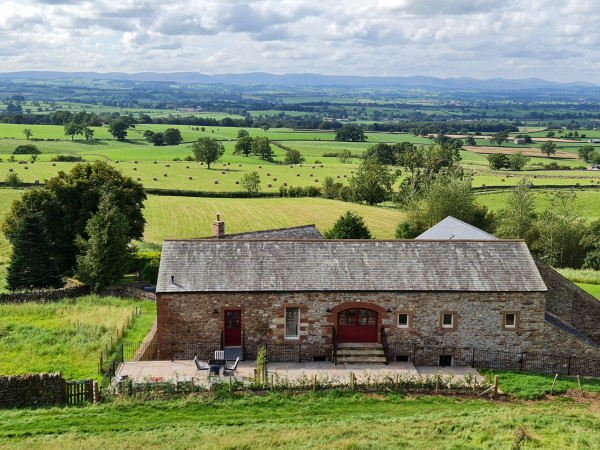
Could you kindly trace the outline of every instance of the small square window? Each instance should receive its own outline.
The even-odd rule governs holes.
[[[408,313],[401,313],[399,314],[398,315],[398,328],[408,328],[409,326],[409,317]]]
[[[505,313],[504,316],[504,327],[507,328],[516,328],[517,324],[517,317],[516,313]]]
[[[442,319],[442,328],[453,328],[454,324],[454,314],[450,313],[444,313]]]

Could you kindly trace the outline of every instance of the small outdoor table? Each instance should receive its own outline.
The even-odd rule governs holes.
[[[213,359],[208,361],[208,364],[210,368],[209,372],[211,373],[209,374],[219,375],[221,371],[222,367],[226,366],[226,360],[222,359]]]

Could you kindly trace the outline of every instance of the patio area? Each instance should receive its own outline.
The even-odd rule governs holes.
[[[340,383],[349,383],[351,372],[358,382],[369,379],[400,375],[404,376],[409,375],[415,378],[431,376],[437,373],[444,374],[452,373],[457,378],[461,378],[468,374],[477,375],[476,369],[460,366],[445,367],[433,366],[415,366],[410,362],[392,362],[388,365],[372,364],[345,364],[335,365],[330,362],[275,362],[267,364],[267,376],[294,380],[304,378],[312,378],[315,374],[320,379],[334,380]],[[193,360],[183,360],[179,361],[150,361],[128,362],[122,363],[117,370],[116,376],[126,376],[136,382],[155,381],[166,381],[189,380],[193,377],[195,381],[208,383],[209,377],[208,370],[198,371]],[[230,374],[238,379],[246,381],[254,377],[256,366],[255,361],[240,361],[236,371]],[[202,365],[206,366],[206,361],[202,361]]]

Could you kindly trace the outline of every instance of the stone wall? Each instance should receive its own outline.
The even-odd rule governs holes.
[[[549,266],[540,261],[536,260],[536,264],[541,275],[548,289],[546,302],[548,311],[558,317],[589,337],[593,341],[600,344],[600,301],[577,286],[565,278]]]
[[[224,323],[224,310],[242,309],[242,328],[247,346],[252,347],[261,342],[300,343],[321,347],[321,353],[326,353],[331,344],[332,326],[336,324],[339,311],[354,307],[360,307],[375,310],[378,314],[378,329],[384,326],[389,343],[486,348],[519,352],[534,348],[543,348],[544,330],[545,293],[480,293],[434,292],[361,292],[303,293],[247,293],[157,294],[157,311],[158,339],[160,343],[205,341],[219,339]],[[300,338],[295,340],[284,339],[285,307],[300,307]],[[450,311],[456,313],[456,330],[443,330],[440,323],[441,313]],[[519,313],[519,326],[512,330],[503,329],[503,315],[506,311]],[[412,328],[402,329],[396,326],[397,316],[401,311],[412,315]]]
[[[563,330],[545,321],[544,332],[544,348],[538,349],[541,353],[552,354],[557,354],[575,356],[592,359],[600,359],[600,349],[586,343]]]
[[[89,286],[85,285],[75,285],[57,289],[34,290],[22,292],[6,293],[0,293],[0,304],[35,302],[48,302],[59,301],[65,298],[73,298],[87,295],[91,292]]]
[[[41,374],[29,374],[21,376],[0,376],[0,408],[8,408],[51,405],[58,404],[64,402],[64,385],[65,381],[60,373],[47,374],[46,372]]]

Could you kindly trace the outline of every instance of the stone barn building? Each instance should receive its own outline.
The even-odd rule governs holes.
[[[225,236],[223,222],[214,222],[214,237],[206,239],[165,240],[157,285],[157,330],[159,343],[166,352],[171,344],[217,341],[231,354],[253,359],[260,345],[296,345],[301,360],[331,360],[334,343],[354,348],[356,354],[347,355],[348,362],[381,362],[380,349],[383,342],[396,348],[395,359],[410,359],[409,346],[486,349],[515,352],[549,352],[600,358],[600,333],[597,325],[600,315],[598,301],[562,277],[551,268],[533,258],[523,241],[499,239],[456,219],[448,218],[415,240],[324,240],[314,225]],[[453,364],[452,352],[444,351],[445,365]]]

